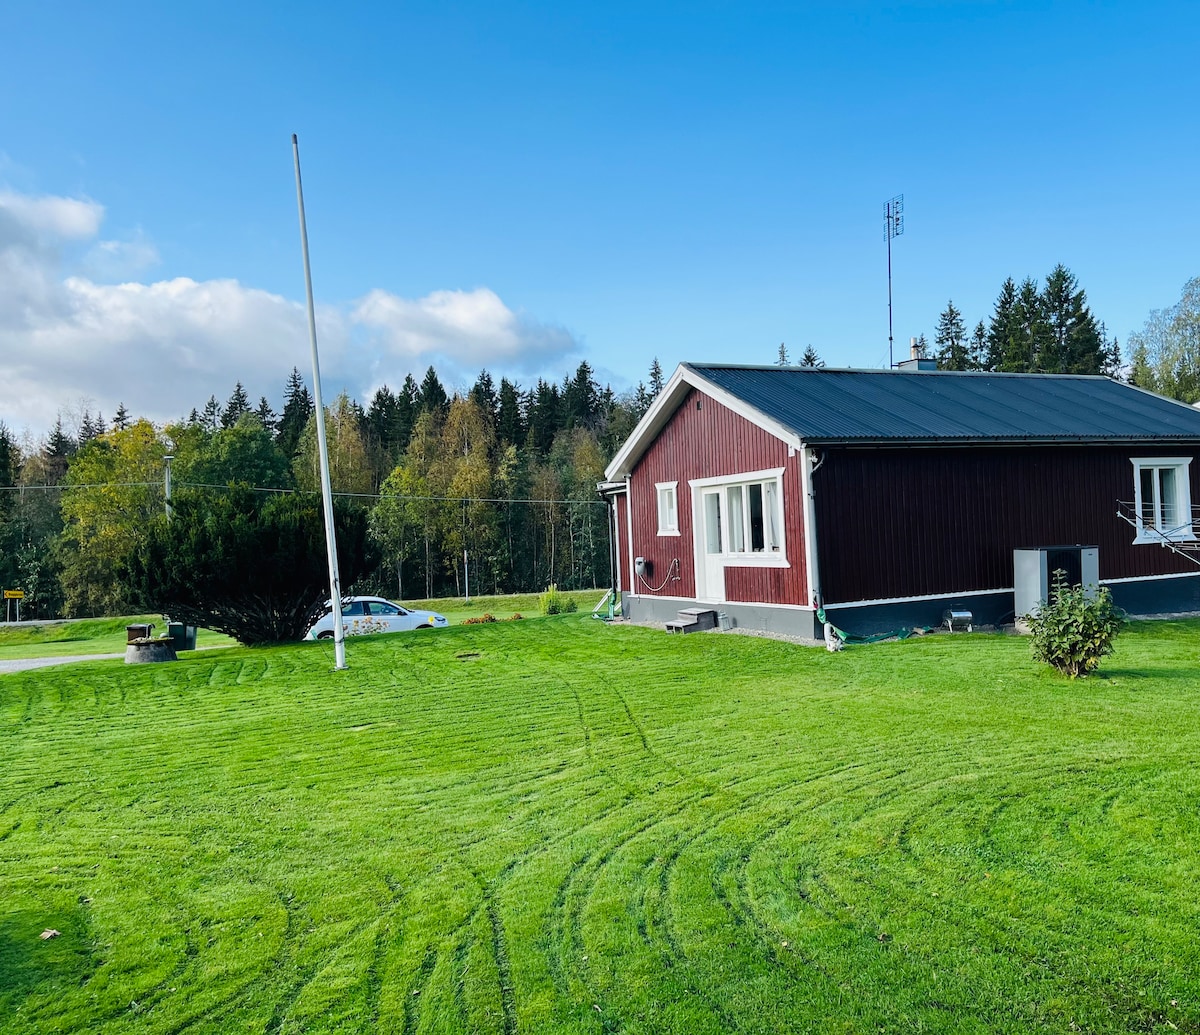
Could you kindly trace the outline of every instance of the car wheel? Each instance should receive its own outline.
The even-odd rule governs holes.
[[[334,634],[333,631],[324,631],[318,634],[317,639],[321,640],[325,640],[334,638]]]
[[[433,627],[427,623],[416,626],[417,629],[429,629]]]

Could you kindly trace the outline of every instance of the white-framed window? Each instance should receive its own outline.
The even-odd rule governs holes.
[[[658,535],[679,535],[677,482],[656,483],[658,527]]]
[[[782,468],[727,478],[694,479],[690,484],[700,495],[703,526],[702,544],[706,554],[723,554],[737,563],[787,566],[783,520]]]
[[[1189,468],[1192,458],[1133,458],[1137,537],[1134,543],[1160,543],[1165,539],[1174,541],[1195,540],[1192,521]]]

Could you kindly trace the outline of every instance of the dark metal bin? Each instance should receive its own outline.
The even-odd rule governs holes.
[[[196,626],[191,626],[180,623],[170,622],[167,627],[168,634],[176,651],[187,650],[195,650],[198,630]]]

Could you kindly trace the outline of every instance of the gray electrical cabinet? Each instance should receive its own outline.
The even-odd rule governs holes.
[[[1080,586],[1090,595],[1096,592],[1099,585],[1098,548],[1093,546],[1070,545],[1014,550],[1014,609],[1018,629],[1024,630],[1023,616],[1029,614],[1038,606],[1051,600],[1053,595],[1054,572],[1061,570],[1065,573],[1065,582],[1069,587]]]

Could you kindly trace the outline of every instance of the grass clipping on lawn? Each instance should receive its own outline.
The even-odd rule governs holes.
[[[0,677],[0,1013],[5,1031],[681,1032],[775,1031],[1195,1031],[1200,1023],[1200,835],[1194,770],[1200,747],[1196,622],[1132,626],[1101,676],[1082,689],[1032,662],[1026,640],[993,636],[932,637],[833,655],[767,639],[714,635],[674,637],[574,616],[351,640],[348,671],[335,673],[327,644],[203,653],[166,667],[100,662]]]

